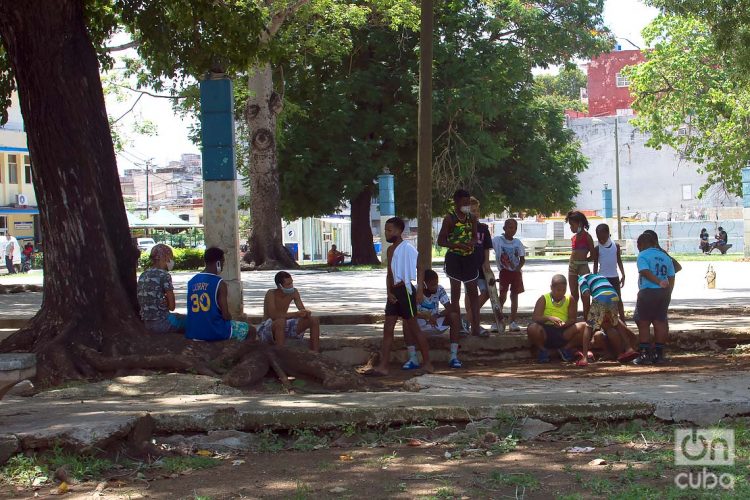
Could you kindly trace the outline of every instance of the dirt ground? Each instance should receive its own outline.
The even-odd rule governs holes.
[[[505,441],[501,430],[492,439],[507,445],[485,445],[479,437],[469,441],[446,443],[428,436],[385,438],[393,430],[351,429],[351,440],[338,443],[336,435],[314,436],[302,449],[288,444],[263,453],[210,454],[211,464],[193,462],[207,458],[188,455],[183,466],[168,471],[148,461],[126,463],[89,481],[70,483],[68,491],[62,495],[53,479],[35,488],[3,484],[0,477],[0,500],[63,497],[73,499],[93,498],[218,499],[292,498],[300,499],[346,498],[350,499],[413,498],[417,499],[504,498],[545,499],[608,498],[630,499],[707,498],[750,498],[748,478],[750,447],[750,425],[743,420],[740,425],[742,439],[746,441],[738,471],[738,489],[733,492],[691,492],[691,497],[675,486],[675,476],[685,470],[675,469],[672,438],[674,427],[657,421],[618,422],[593,426],[585,422],[573,422],[530,441]],[[675,353],[668,364],[655,367],[624,366],[610,361],[597,362],[584,369],[556,361],[542,366],[532,361],[474,363],[465,370],[451,370],[437,363],[438,373],[468,378],[474,376],[562,379],[582,377],[607,377],[667,373],[712,373],[750,369],[750,354]],[[403,382],[421,373],[401,371],[394,365],[390,376],[376,380],[382,390],[401,390]],[[282,388],[270,377],[262,390],[272,392]],[[586,454],[563,451],[573,446],[595,448]],[[299,392],[319,392],[315,387],[302,385]],[[124,457],[109,455],[109,459],[120,464]],[[439,422],[428,422],[424,426],[441,426]],[[594,459],[605,460],[600,465],[591,464]]]
[[[472,362],[466,364],[464,369],[458,370],[449,369],[444,363],[435,363],[436,374],[468,378],[479,376],[500,378],[567,379],[579,377],[640,376],[647,374],[670,373],[707,373],[750,369],[750,355],[707,352],[693,353],[671,353],[668,364],[638,367],[631,364],[623,365],[613,361],[598,361],[585,368],[577,367],[571,363],[565,363],[553,358],[549,364],[540,364],[532,360]],[[408,380],[424,373],[422,370],[404,371],[394,364],[388,376],[376,380],[389,390],[398,390]]]
[[[436,444],[424,440],[406,439],[399,443],[349,448],[329,448],[307,451],[284,451],[223,457],[215,468],[188,471],[169,475],[154,469],[137,474],[133,471],[118,474],[106,482],[102,480],[71,485],[64,497],[72,499],[92,498],[213,499],[244,499],[277,498],[307,499],[336,498],[359,499],[459,499],[514,498],[537,499],[612,498],[632,499],[684,497],[684,492],[675,487],[674,478],[679,471],[673,467],[670,439],[671,427],[653,422],[608,424],[598,430],[576,425],[543,435],[533,441],[512,445],[508,449],[487,453],[488,448],[473,448],[474,444]],[[50,485],[35,490],[21,489],[0,495],[3,499],[36,497],[52,498]],[[566,451],[573,447],[593,447],[592,451],[581,453]],[[748,490],[734,491],[738,498],[747,498]]]

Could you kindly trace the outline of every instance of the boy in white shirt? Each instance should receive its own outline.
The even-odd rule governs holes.
[[[409,333],[413,334],[422,354],[423,361],[422,368],[429,373],[434,372],[429,356],[429,346],[425,335],[420,329],[416,319],[417,306],[423,299],[424,270],[418,266],[418,251],[411,245],[402,239],[402,233],[406,227],[404,221],[398,217],[392,217],[386,221],[384,230],[387,242],[391,244],[387,250],[387,300],[385,308],[385,322],[383,330],[383,338],[378,366],[365,372],[365,376],[388,376],[390,356],[396,322],[401,318],[407,341]],[[416,290],[413,285],[413,281],[417,282]]]
[[[599,274],[607,278],[619,297],[618,306],[619,318],[625,324],[624,306],[622,299],[621,288],[624,287],[625,279],[625,275],[624,268],[621,257],[621,249],[619,244],[611,240],[610,229],[607,224],[599,224],[596,228],[597,244],[594,249],[593,254],[594,264],[593,266],[594,274]],[[619,267],[620,275],[618,275],[618,269]]]
[[[417,321],[422,332],[427,333],[436,333],[441,334],[450,329],[450,352],[449,367],[454,368],[462,368],[462,363],[458,360],[460,320],[458,312],[451,305],[450,299],[444,288],[440,285],[437,273],[430,268],[424,271],[424,298],[417,306]],[[411,333],[405,329],[409,360],[401,367],[406,370],[414,369],[419,367],[416,352]],[[440,311],[440,304],[443,304],[443,311]]]
[[[500,291],[499,295],[500,307],[502,311],[509,290],[511,299],[510,332],[519,332],[521,327],[516,323],[518,306],[518,295],[524,292],[524,288],[521,270],[525,263],[525,249],[521,241],[514,237],[517,231],[517,221],[513,219],[507,219],[503,227],[504,233],[493,238],[492,242],[500,279]]]

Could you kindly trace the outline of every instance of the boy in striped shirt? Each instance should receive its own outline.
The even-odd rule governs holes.
[[[586,274],[578,278],[578,282],[581,296],[591,296],[591,305],[589,309],[583,337],[582,352],[578,354],[577,366],[588,366],[589,346],[594,332],[610,327],[607,336],[611,346],[618,355],[617,360],[622,363],[631,361],[638,356],[620,325],[618,305],[620,301],[618,293],[607,278],[599,274]]]

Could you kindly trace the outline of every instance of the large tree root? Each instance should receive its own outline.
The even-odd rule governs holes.
[[[192,373],[222,378],[225,384],[235,387],[248,387],[257,383],[272,371],[287,390],[291,392],[291,384],[286,374],[318,381],[324,388],[335,390],[350,390],[366,387],[365,380],[356,372],[318,354],[305,350],[267,345],[254,341],[195,342],[173,334],[156,335],[147,333],[136,325],[104,321],[92,321],[92,316],[82,316],[66,324],[53,316],[41,313],[26,326],[0,344],[0,352],[33,352],[37,354],[37,376],[34,383],[39,387],[54,386],[69,380],[96,379],[140,373],[144,371],[162,371]],[[109,325],[105,330],[101,324]]]

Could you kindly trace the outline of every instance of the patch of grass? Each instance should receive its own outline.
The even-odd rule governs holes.
[[[598,495],[609,495],[617,491],[618,487],[611,481],[607,479],[601,478],[593,478],[589,480],[585,480],[581,483],[583,487],[590,490],[594,493]]]
[[[61,467],[66,467],[70,476],[77,481],[82,481],[88,479],[96,479],[101,477],[103,472],[112,468],[115,464],[111,461],[107,459],[99,458],[89,455],[80,455],[67,452],[58,446],[55,446],[50,454],[45,454],[42,458],[48,465],[50,470],[53,471]]]
[[[278,435],[269,429],[264,429],[259,435],[257,450],[262,453],[274,453],[283,450],[285,445]]]
[[[493,454],[503,454],[511,452],[515,450],[519,440],[511,435],[509,435],[504,438],[500,439],[492,445],[489,449]]]
[[[28,487],[32,485],[35,479],[40,478],[45,478],[44,483],[50,476],[50,472],[46,465],[39,462],[35,456],[27,456],[19,454],[10,458],[6,464],[0,470],[0,483]]]
[[[610,495],[608,499],[615,500],[647,500],[656,499],[664,497],[663,492],[661,492],[659,488],[647,485],[642,485],[634,484],[619,492],[615,492]]]
[[[352,437],[357,434],[358,430],[358,425],[355,423],[348,423],[341,426],[341,430],[344,436],[348,437]]]
[[[421,425],[431,430],[437,428],[439,424],[436,420],[427,418],[421,421],[420,424]]]
[[[387,469],[391,462],[396,459],[397,455],[396,450],[390,454],[385,455],[365,461],[365,464],[383,470]]]
[[[188,470],[206,469],[218,466],[221,462],[220,460],[212,457],[190,456],[185,457],[165,457],[155,463],[160,467],[171,473],[179,473]]]
[[[515,427],[518,421],[518,417],[517,417],[511,413],[503,411],[501,411],[496,414],[495,419],[499,422],[499,427],[503,428],[508,427]]]
[[[434,494],[423,498],[426,500],[450,500],[461,496],[451,487],[444,486],[437,489]]]
[[[501,487],[508,487],[525,488],[531,490],[539,489],[540,483],[533,475],[525,473],[507,473],[499,471],[492,471],[487,479],[484,483],[487,486],[494,489]]]
[[[295,429],[292,433],[296,438],[292,446],[293,449],[300,451],[311,451],[317,449],[328,447],[328,438],[325,436],[317,436],[311,429]]]
[[[660,422],[650,418],[646,423],[640,422],[627,422],[623,424],[601,423],[594,424],[583,422],[573,430],[563,434],[570,435],[579,440],[591,441],[596,447],[607,446],[613,443],[628,444],[669,444],[673,442],[674,427]]]
[[[309,499],[313,492],[313,490],[311,486],[307,484],[297,481],[294,493],[293,493],[291,498],[295,500],[305,500]]]
[[[648,462],[654,464],[670,465],[674,463],[674,451],[671,449],[657,449],[646,450],[629,449],[623,450],[613,454],[605,454],[600,457],[610,462]]]
[[[556,497],[556,500],[581,500],[583,499],[582,495],[581,495],[577,493],[572,493],[574,494],[570,494],[560,495]]]

